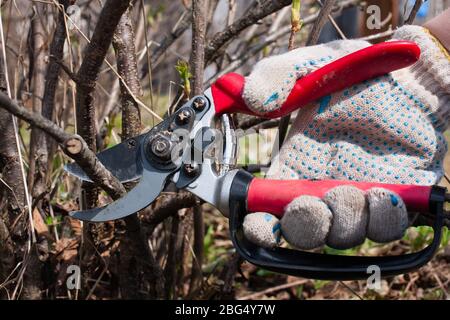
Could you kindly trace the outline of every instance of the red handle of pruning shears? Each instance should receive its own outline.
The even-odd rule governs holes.
[[[252,264],[274,271],[301,277],[331,280],[367,279],[369,267],[375,265],[379,268],[382,277],[405,273],[416,269],[422,266],[430,260],[438,249],[441,243],[444,218],[443,206],[446,198],[446,189],[438,186],[406,186],[371,183],[360,183],[348,181],[266,180],[255,178],[243,169],[236,172],[230,191],[230,209],[229,216],[230,235],[237,252]],[[410,210],[414,211],[427,212],[434,216],[433,228],[434,232],[432,242],[425,248],[417,252],[396,256],[350,256],[327,254],[320,254],[279,247],[267,249],[258,246],[246,239],[243,230],[243,222],[247,213],[256,211],[269,212],[281,216],[284,208],[295,197],[304,194],[322,197],[331,188],[345,184],[349,184],[365,190],[374,187],[384,187],[396,192],[401,196]]]
[[[430,195],[433,187],[429,186],[404,185],[363,182],[332,180],[322,180],[318,181],[310,180],[275,180],[254,178],[251,182],[248,188],[247,201],[247,208],[248,212],[267,212],[282,217],[285,207],[293,200],[297,197],[304,195],[315,196],[321,198],[331,189],[338,186],[349,185],[356,187],[364,191],[376,187],[384,188],[392,191],[398,194],[402,199],[407,207],[408,211],[415,212],[429,212]]]
[[[317,99],[364,81],[411,65],[419,59],[420,49],[415,43],[407,41],[393,41],[373,45],[350,54],[334,61],[299,79],[285,102],[279,109],[262,116],[269,118],[275,118],[283,116]],[[234,73],[229,73],[218,79],[211,87],[217,114],[230,113],[236,112],[257,115],[247,107],[242,97],[245,79],[241,75]]]

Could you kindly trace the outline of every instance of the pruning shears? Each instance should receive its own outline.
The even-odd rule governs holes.
[[[122,218],[135,213],[148,206],[170,185],[190,191],[201,199],[213,205],[229,218],[230,235],[237,252],[245,259],[260,267],[277,272],[310,278],[336,280],[365,279],[368,275],[369,266],[378,265],[383,276],[405,273],[420,267],[432,258],[440,243],[444,216],[443,208],[446,197],[446,188],[434,186],[403,185],[333,180],[273,180],[256,178],[245,170],[235,169],[237,150],[237,141],[230,113],[256,114],[247,107],[242,97],[244,77],[232,72],[221,77],[201,95],[193,98],[146,133],[127,140],[98,154],[98,158],[109,171],[122,182],[139,180],[138,184],[123,197],[103,207],[69,213],[72,217],[91,222],[100,222]],[[242,228],[243,219],[247,213],[263,211],[282,217],[285,206],[299,195],[310,195],[321,197],[330,189],[340,185],[351,185],[364,190],[375,187],[390,189],[400,195],[409,211],[432,214],[434,219],[434,237],[432,243],[421,251],[399,256],[368,257],[319,254],[282,248],[266,249],[249,242],[244,236]],[[281,117],[320,98],[358,83],[411,65],[417,61],[420,55],[420,49],[414,42],[393,41],[373,45],[338,59],[318,69],[297,81],[287,100],[279,109],[263,115],[267,118]],[[68,172],[85,181],[92,181],[75,162],[65,166]]]

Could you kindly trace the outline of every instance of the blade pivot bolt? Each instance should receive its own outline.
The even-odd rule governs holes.
[[[169,160],[170,158],[172,147],[172,143],[168,137],[163,136],[159,136],[154,139],[151,144],[151,150],[154,155],[159,158],[165,160]]]
[[[206,105],[206,103],[205,99],[201,97],[196,97],[198,98],[195,98],[192,105],[193,105],[194,109],[198,112],[202,111]]]

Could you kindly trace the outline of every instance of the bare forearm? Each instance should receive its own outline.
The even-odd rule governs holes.
[[[450,50],[450,7],[443,12],[437,16],[433,18],[424,24],[424,27],[428,29],[442,44],[449,52]]]

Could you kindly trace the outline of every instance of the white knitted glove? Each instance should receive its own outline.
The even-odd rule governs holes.
[[[324,98],[301,109],[279,154],[274,160],[268,174],[268,178],[289,179],[334,179],[389,183],[430,185],[439,181],[443,174],[443,160],[447,148],[443,133],[447,126],[449,116],[450,68],[448,54],[424,28],[417,26],[405,26],[395,31],[394,38],[417,42],[421,49],[421,59],[412,66],[351,87]],[[361,244],[366,237],[378,242],[387,242],[401,238],[408,225],[408,219],[405,205],[399,196],[387,190],[377,188],[364,192],[352,187],[344,186],[331,189],[323,200],[308,196],[299,197],[289,204],[280,223],[276,217],[262,213],[249,214],[244,221],[244,234],[252,241],[264,247],[276,247],[281,233],[288,242],[301,249],[311,249],[325,244],[338,249],[349,248]],[[244,98],[249,107],[260,114],[275,110],[281,106],[298,78],[324,64],[369,45],[364,41],[339,41],[295,50],[282,55],[265,59],[256,65],[253,72],[245,79]]]

